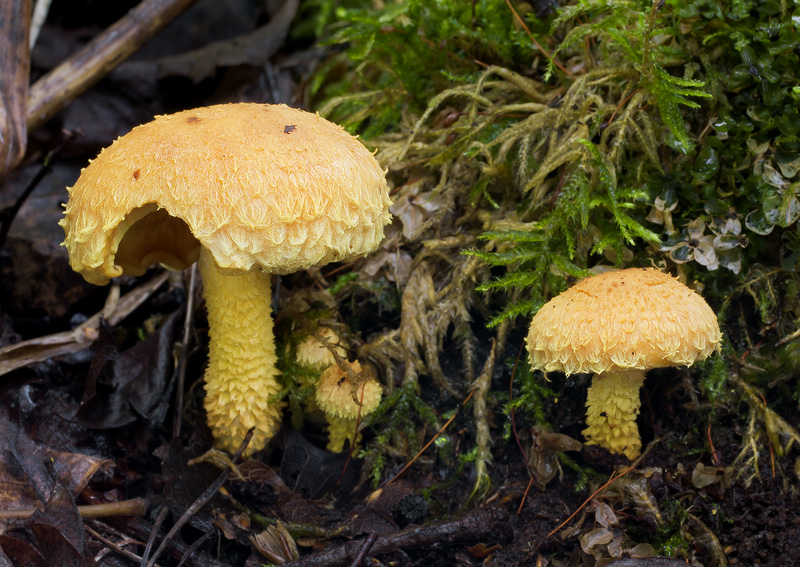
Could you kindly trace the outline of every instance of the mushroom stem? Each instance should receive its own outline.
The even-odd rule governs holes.
[[[588,427],[582,432],[589,444],[599,445],[614,453],[623,454],[632,460],[639,456],[641,451],[641,442],[636,421],[640,408],[640,398],[639,391],[645,377],[645,371],[638,369],[595,374],[592,379],[592,383],[587,393],[587,412],[586,423]]]
[[[204,286],[204,295],[208,312],[209,332],[209,361],[205,376],[205,407],[209,423],[218,448],[232,452],[236,450],[251,427],[255,427],[252,439],[244,454],[248,455],[263,448],[276,432],[281,420],[282,404],[269,400],[280,391],[274,341],[270,301],[271,296],[270,275],[260,270],[255,270],[246,274],[228,276],[220,273],[211,253],[203,247],[200,252],[199,267]]]
[[[341,417],[330,414],[326,414],[326,418],[328,425],[329,441],[327,445],[327,449],[332,452],[339,453],[343,451],[345,441],[349,441],[352,446],[361,439],[361,434],[356,440],[356,433],[357,419]]]

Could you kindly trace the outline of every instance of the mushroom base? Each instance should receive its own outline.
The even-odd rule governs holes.
[[[360,440],[362,436],[359,434],[356,440],[357,419],[345,418],[332,415],[326,414],[326,418],[328,422],[328,427],[329,441],[326,448],[330,451],[338,453],[343,451],[345,441],[349,441],[351,447]]]
[[[586,444],[604,447],[613,453],[623,454],[632,460],[641,454],[641,442],[636,422],[636,418],[640,410],[640,398],[639,391],[645,377],[644,370],[633,369],[624,371],[602,373],[593,376],[592,383],[587,393],[587,412],[586,423],[588,427],[582,432],[587,440]]]
[[[199,265],[203,281],[209,324],[209,361],[205,376],[205,406],[208,422],[214,436],[217,447],[232,453],[237,450],[250,428],[255,428],[250,443],[243,454],[248,455],[263,448],[276,433],[282,419],[282,403],[273,400],[280,390],[273,334],[270,275],[259,270],[236,276],[223,275],[219,272],[211,254],[204,247],[200,253]]]

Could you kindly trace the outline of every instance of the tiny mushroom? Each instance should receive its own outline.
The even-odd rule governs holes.
[[[270,274],[284,274],[365,255],[381,244],[384,226],[390,221],[388,189],[383,171],[372,154],[353,136],[320,116],[281,105],[241,103],[206,107],[160,116],[116,140],[85,168],[70,192],[62,224],[71,266],[88,281],[100,286],[123,274],[140,275],[155,263],[180,271],[199,259],[209,320],[209,361],[205,376],[205,409],[217,447],[234,452],[250,428],[255,428],[246,455],[264,447],[281,422],[281,404],[273,401],[280,390],[273,334]]]
[[[527,340],[527,347],[533,367],[547,372],[560,371],[568,375],[575,373],[594,373],[587,395],[587,427],[583,432],[588,444],[595,444],[633,460],[641,453],[641,443],[636,422],[640,407],[639,390],[648,369],[692,364],[707,357],[720,347],[721,333],[716,316],[702,297],[671,276],[658,270],[634,268],[603,273],[583,280],[546,303],[533,318]]]
[[[324,412],[328,423],[329,437],[328,450],[335,452],[342,452],[346,440],[352,444],[356,438],[356,428],[358,420],[373,412],[379,405],[382,393],[381,387],[377,380],[356,361],[351,363],[344,361],[342,367],[334,364],[323,372],[318,383],[315,397],[318,407]]]
[[[340,344],[340,338],[334,330],[326,326],[322,326],[317,329],[317,334],[327,341],[327,345],[320,341],[315,334],[310,335],[297,345],[296,354],[296,360],[299,365],[313,370],[320,371],[336,363],[334,355],[331,349],[333,349],[340,358],[347,358],[347,353]]]

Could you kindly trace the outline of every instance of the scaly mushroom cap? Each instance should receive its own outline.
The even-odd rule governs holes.
[[[716,316],[702,297],[671,276],[658,270],[634,268],[600,274],[583,280],[545,304],[532,320],[527,341],[532,366],[547,371],[564,371],[567,375],[575,373],[600,373],[634,369],[644,370],[660,367],[689,365],[708,356],[719,347],[721,335]]]
[[[158,117],[118,139],[87,166],[74,186],[62,221],[71,265],[91,283],[102,285],[123,273],[139,275],[155,262],[181,270],[197,259],[201,243],[211,252],[216,263],[225,274],[245,273],[259,266],[272,273],[284,274],[366,254],[378,246],[383,236],[383,228],[390,220],[388,191],[383,171],[368,149],[342,128],[314,114],[284,106],[241,103],[206,107]]]
[[[332,365],[336,362],[331,350],[313,335],[310,335],[297,345],[296,358],[298,365],[320,371]],[[337,354],[342,358],[346,358],[347,354],[343,347],[339,345],[340,337],[329,327],[318,327],[317,332],[328,341],[329,345],[335,349]]]
[[[363,417],[374,411],[379,405],[382,392],[379,384],[374,378],[367,378],[357,385],[353,383],[349,374],[337,365],[332,365],[322,373],[319,380],[315,398],[318,405],[323,412],[338,417],[349,419],[356,419],[359,414]],[[356,375],[360,375],[362,369],[358,360],[351,363],[347,363]],[[353,396],[361,402],[361,407],[356,402]]]

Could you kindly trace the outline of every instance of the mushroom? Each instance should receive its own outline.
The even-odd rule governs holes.
[[[639,391],[647,370],[662,367],[690,365],[707,357],[720,347],[721,334],[716,316],[702,297],[671,276],[658,270],[634,268],[604,273],[585,279],[549,301],[532,319],[527,341],[532,367],[546,371],[561,371],[568,375],[575,373],[594,373],[587,395],[587,427],[583,432],[588,444],[595,444],[634,460],[641,452],[641,443],[635,419],[640,409]]]
[[[318,406],[325,414],[328,424],[329,437],[328,450],[335,452],[342,452],[346,439],[353,443],[356,437],[356,428],[358,419],[372,413],[379,405],[382,392],[380,385],[373,375],[362,368],[358,361],[350,362],[344,361],[342,367],[334,364],[323,372],[318,382],[315,398]]]
[[[255,428],[246,455],[263,448],[281,422],[281,405],[273,400],[279,391],[271,311],[270,274],[284,274],[362,256],[375,249],[383,238],[383,227],[390,221],[388,189],[384,173],[372,154],[354,136],[317,115],[284,106],[243,103],[205,107],[161,116],[116,140],[85,168],[70,192],[62,224],[71,266],[93,284],[102,285],[123,274],[141,275],[155,262],[180,271],[199,259],[209,320],[209,361],[205,376],[205,409],[217,447],[233,452],[251,427]]]
[[[326,326],[320,326],[316,332],[327,341],[328,345],[324,344],[313,334],[307,337],[297,345],[296,352],[296,360],[299,365],[319,372],[337,362],[331,349],[335,350],[336,354],[341,358],[345,358],[348,354],[340,344],[340,338],[334,330]]]

